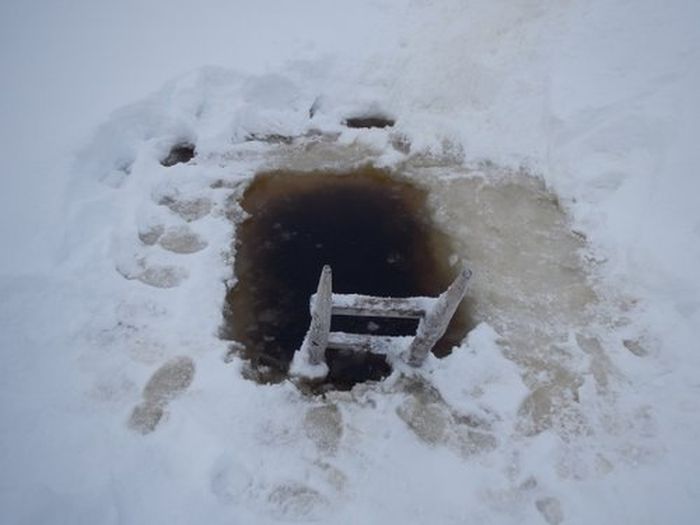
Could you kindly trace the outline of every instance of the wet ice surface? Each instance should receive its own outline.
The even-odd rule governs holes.
[[[520,424],[524,433],[536,433],[551,427],[563,432],[585,432],[585,417],[578,402],[578,391],[588,373],[592,374],[596,390],[604,392],[612,370],[595,332],[595,324],[603,322],[589,268],[585,261],[585,243],[580,236],[571,231],[567,218],[556,197],[545,189],[541,181],[525,173],[505,173],[500,176],[473,176],[442,181],[436,178],[432,195],[440,223],[451,233],[459,246],[460,253],[471,262],[475,276],[470,284],[469,296],[475,320],[489,323],[501,335],[506,355],[521,367],[524,381],[531,391],[521,408]]]

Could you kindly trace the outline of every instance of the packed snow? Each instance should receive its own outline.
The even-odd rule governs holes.
[[[696,523],[700,509],[700,351],[700,217],[697,137],[700,133],[700,5],[691,0],[410,0],[207,2],[122,2],[116,5],[78,0],[70,3],[9,1],[0,4],[1,136],[3,171],[0,213],[0,522],[5,523],[469,523]],[[454,240],[453,264],[464,259],[474,273],[467,296],[477,325],[450,355],[414,369],[398,361],[387,380],[315,397],[290,382],[263,385],[250,379],[248,362],[219,336],[226,289],[235,285],[235,229],[245,217],[239,200],[256,172],[273,169],[343,171],[369,162],[429,190],[433,218]],[[376,116],[396,121],[393,126],[366,129],[345,126],[346,119]],[[196,146],[191,162],[163,161],[175,146]]]

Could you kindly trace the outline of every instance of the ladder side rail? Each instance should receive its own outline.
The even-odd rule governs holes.
[[[464,267],[454,281],[443,294],[438,297],[433,307],[419,323],[416,335],[409,347],[407,360],[410,365],[416,367],[420,366],[439,339],[443,336],[455,312],[466,293],[467,285],[471,275],[471,271]]]
[[[322,270],[319,281],[317,292],[310,302],[311,321],[309,330],[303,344],[302,349],[306,347],[311,365],[318,365],[325,362],[325,352],[328,342],[331,324],[332,306],[332,272],[330,266],[325,265]]]

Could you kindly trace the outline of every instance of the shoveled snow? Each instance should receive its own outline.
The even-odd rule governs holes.
[[[529,0],[297,2],[123,2],[112,7],[93,2],[4,2],[0,8],[2,190],[0,194],[0,523],[261,523],[318,521],[326,523],[695,523],[700,507],[700,354],[697,350],[700,325],[700,181],[696,138],[700,132],[700,6],[694,1]],[[236,222],[244,217],[236,201],[255,171],[283,164],[297,169],[346,168],[368,160],[401,171],[433,190],[435,214],[475,264],[474,289],[480,323],[447,359],[430,359],[419,372],[400,367],[384,382],[311,399],[290,384],[260,385],[245,378],[247,365],[218,338],[225,287],[235,285],[232,243]],[[342,127],[343,118],[376,112],[396,118],[394,128],[363,130]],[[197,161],[168,168],[159,165],[173,143],[196,143]],[[468,222],[478,218],[494,228],[490,237]],[[274,136],[306,137],[293,145],[274,144]]]

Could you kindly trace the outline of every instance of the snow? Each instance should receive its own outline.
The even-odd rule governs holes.
[[[315,365],[311,361],[308,339],[309,337],[308,332],[300,348],[295,354],[289,369],[290,375],[304,378],[315,379],[324,379],[328,373],[328,367],[324,361]]]
[[[700,223],[698,157],[700,70],[700,8],[694,1],[524,0],[364,0],[352,2],[211,2],[194,7],[184,2],[4,2],[0,7],[2,190],[0,212],[0,520],[4,523],[263,523],[316,521],[326,523],[694,523],[698,514],[700,325]],[[356,166],[367,160],[400,170],[433,190],[435,212],[475,270],[471,291],[483,318],[457,350],[415,372],[399,365],[386,381],[313,399],[290,384],[260,385],[245,378],[247,365],[218,338],[225,287],[234,285],[232,238],[243,213],[235,201],[255,171],[282,165],[302,169]],[[394,128],[363,130],[342,127],[344,117],[378,113],[397,119]],[[166,168],[159,163],[174,142],[196,143],[197,161]],[[130,425],[140,404],[155,404],[163,415],[152,425]],[[251,137],[305,136],[290,145],[246,140]]]

